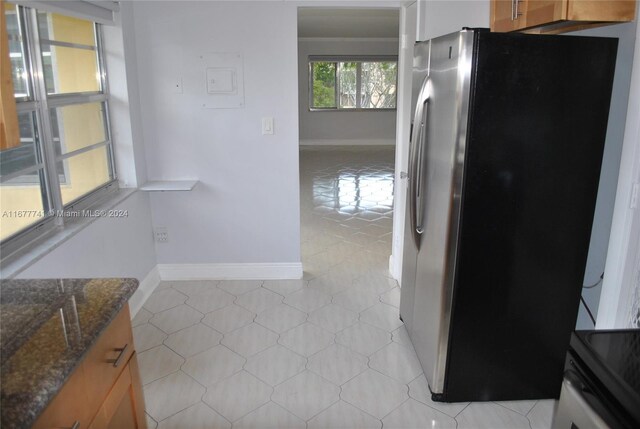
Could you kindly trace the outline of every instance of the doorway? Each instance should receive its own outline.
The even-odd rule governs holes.
[[[299,8],[298,13],[299,106],[301,205],[301,246],[303,267],[310,286],[331,283],[328,289],[332,296],[351,288],[363,276],[370,275],[380,284],[390,286],[376,292],[388,292],[397,286],[389,271],[389,262],[393,241],[393,212],[395,184],[396,120],[398,100],[398,66],[400,9],[396,8]],[[379,293],[371,298],[380,299]]]

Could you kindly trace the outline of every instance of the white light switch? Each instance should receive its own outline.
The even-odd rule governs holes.
[[[262,118],[262,134],[265,135],[273,135],[274,133],[274,122],[273,117],[264,117],[266,118]]]

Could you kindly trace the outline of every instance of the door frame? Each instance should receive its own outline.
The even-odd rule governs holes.
[[[396,133],[394,202],[392,244],[392,251],[389,262],[389,272],[401,285],[402,264],[403,258],[406,205],[407,183],[406,173],[408,169],[410,127],[413,53],[413,47],[417,37],[417,2],[409,2],[400,7],[400,42],[398,54],[398,86],[396,126]]]
[[[389,259],[389,271],[396,280],[401,281],[404,234],[404,221],[406,206],[406,179],[400,177],[402,172],[407,170],[409,145],[409,134],[411,107],[411,79],[413,52],[413,45],[416,40],[417,22],[417,10],[418,0],[396,0],[382,1],[378,0],[348,1],[333,1],[311,0],[297,3],[297,8],[394,8],[400,11],[400,20],[398,56],[398,89],[396,101],[396,131],[395,168],[392,245],[392,252]]]

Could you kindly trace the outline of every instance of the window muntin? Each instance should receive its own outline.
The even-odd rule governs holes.
[[[333,58],[327,57],[310,57],[309,66],[309,106],[310,110],[343,110],[396,109],[397,72],[397,59],[393,57],[368,58],[356,57]]]
[[[69,157],[58,162],[58,171],[64,170],[66,182],[61,184],[62,203],[66,205],[73,202],[88,193],[100,187],[104,184],[112,179],[110,167],[108,148],[103,146]]]
[[[338,65],[339,87],[338,93],[339,95],[339,106],[344,109],[353,108],[358,108],[357,98],[358,62],[340,62]]]
[[[74,104],[50,109],[53,136],[55,151],[57,156],[80,150],[90,146],[106,142],[108,138],[106,126],[106,113],[104,103],[85,103],[83,104]]]
[[[78,18],[47,12],[37,11],[39,34],[41,41],[49,41],[53,43],[61,43],[91,47],[95,49],[97,45],[96,40],[95,26],[92,22]]]
[[[47,46],[43,44],[42,51],[46,87],[48,95],[90,92],[100,92],[100,78],[98,70],[97,58],[95,51],[82,49],[51,45]]]
[[[0,151],[0,169],[3,177],[10,175],[14,176],[21,171],[33,170],[35,166],[42,162],[41,153],[38,140],[36,139],[35,116],[35,112],[27,112],[18,114],[20,133],[20,146]]]
[[[40,232],[31,233],[36,227],[53,226],[52,220],[56,217],[56,225],[64,224],[64,216],[58,216],[64,210],[89,204],[116,185],[108,116],[108,100],[100,40],[100,27],[93,22],[6,4],[5,18],[8,24],[13,75],[22,142],[19,147],[0,152],[0,242],[4,251],[19,247],[25,240]]]
[[[101,92],[101,79],[99,68],[96,33],[94,24],[88,21],[52,13],[38,12],[37,16],[46,89],[48,95],[90,92]]]
[[[27,112],[18,114],[20,129],[20,146],[6,150],[0,151],[0,170],[2,174],[0,178],[0,206],[2,210],[0,221],[0,237],[8,237],[39,222],[46,217],[46,213],[49,209],[49,200],[47,194],[45,172],[41,154],[41,149],[36,129],[36,112]]]

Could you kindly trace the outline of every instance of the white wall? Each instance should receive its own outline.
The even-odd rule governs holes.
[[[133,140],[129,94],[129,88],[136,85],[127,85],[127,74],[122,30],[120,26],[102,26],[103,40],[106,67],[109,84],[109,110],[111,125],[111,137],[117,147],[114,151],[119,187],[124,188],[136,187],[143,181],[146,174],[139,179],[136,173],[145,169],[145,160],[143,155],[136,157],[136,147]]]
[[[627,112],[627,121],[622,151],[614,211],[605,268],[606,273],[602,287],[602,292],[598,306],[597,329],[605,329],[639,327],[640,295],[640,206],[633,207],[632,202],[634,188],[640,184],[640,124],[637,120],[640,116],[640,42],[640,27],[636,27],[636,42],[634,54],[629,101]]]
[[[151,198],[153,225],[168,227],[169,242],[156,245],[159,264],[278,263],[298,263],[300,259],[299,218],[297,61],[297,7],[289,2],[159,2],[133,2],[133,14],[130,24],[135,35],[142,130],[145,143],[149,179],[198,178],[201,183],[191,192],[152,193]],[[208,52],[241,52],[244,57],[244,107],[232,109],[206,109],[201,107],[205,81],[205,71],[197,56]],[[261,135],[261,117],[274,117],[275,135]],[[182,78],[184,93],[178,94],[172,90],[176,78]]]
[[[313,55],[398,55],[398,40],[388,40],[374,39],[369,41],[362,39],[353,40],[345,39],[341,40],[329,39],[300,39],[298,43],[298,73],[300,144],[395,144],[395,131],[396,111],[309,111],[309,77],[308,56]]]
[[[138,191],[113,209],[129,211],[127,217],[100,218],[21,273],[15,278],[76,278],[99,277],[131,277],[143,280],[155,266],[156,262],[150,218],[151,217],[148,194]]]
[[[617,37],[619,41],[610,112],[599,186],[584,284],[590,285],[596,283],[605,268],[614,207],[627,114],[631,76],[636,38],[636,22],[613,25],[569,34],[574,35],[608,37]],[[592,312],[596,315],[602,289],[601,284],[594,288],[583,290],[583,295]],[[577,325],[577,329],[593,329],[593,324],[581,304]]]
[[[489,28],[490,24],[490,0],[419,0],[417,3],[417,40],[426,40],[460,30],[464,27],[472,27]]]
[[[108,72],[112,77],[114,65],[122,70],[121,61],[126,66],[124,71],[111,79],[111,94],[117,96],[126,87],[126,92],[119,97],[123,100],[122,107],[128,110],[128,126],[132,143],[131,148],[127,148],[126,158],[119,158],[124,162],[128,163],[129,169],[133,168],[133,177],[129,180],[132,186],[142,186],[147,180],[147,172],[144,136],[141,123],[141,110],[137,67],[136,60],[137,56],[136,47],[134,42],[132,2],[120,2],[121,12],[117,15],[120,31],[107,40],[112,42],[114,53],[110,55],[108,49],[106,55],[108,62]],[[126,141],[116,140],[116,144],[122,146]],[[105,32],[105,36],[111,33]]]

